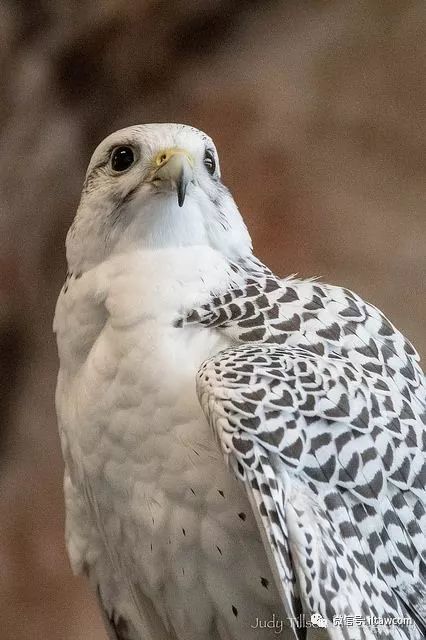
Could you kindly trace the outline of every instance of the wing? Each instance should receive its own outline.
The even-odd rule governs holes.
[[[388,378],[340,354],[319,355],[303,348],[258,344],[241,346],[221,352],[202,365],[197,380],[199,399],[231,470],[244,482],[282,589],[284,603],[290,616],[295,616],[299,597],[305,612],[319,614],[329,622],[329,637],[342,637],[342,631],[352,638],[400,638],[421,639],[420,626],[426,620],[426,527],[425,456],[421,423],[402,395],[390,387]],[[366,626],[344,626],[339,631],[334,625],[345,622],[343,616],[361,616],[357,620],[372,623]],[[374,617],[405,620],[405,624],[381,624],[373,635]]]
[[[240,273],[245,285],[212,298],[210,303],[193,310],[184,317],[177,320],[176,327],[197,324],[211,328],[215,328],[237,343],[259,343],[301,347],[318,356],[339,353],[361,366],[366,373],[377,373],[384,377],[392,389],[406,401],[407,411],[413,411],[426,425],[426,393],[425,378],[419,363],[419,357],[413,346],[378,309],[347,289],[307,280],[303,281],[290,278],[281,281],[254,257],[231,266]]]

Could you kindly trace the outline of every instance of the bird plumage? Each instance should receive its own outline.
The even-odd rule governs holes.
[[[329,638],[421,638],[426,616],[425,382],[414,348],[380,312],[347,289],[290,278],[281,281],[251,254],[251,242],[231,195],[221,183],[216,150],[206,135],[183,125],[144,125],[115,133],[100,145],[90,162],[79,210],[66,242],[70,272],[58,301],[55,322],[60,360],[56,401],[65,465],[68,551],[75,571],[86,573],[97,591],[113,640],[235,640],[277,636],[277,622],[317,613],[326,621]],[[118,145],[129,145],[136,160],[120,175],[111,168],[111,155]],[[405,619],[411,623],[347,626],[338,624],[339,616]],[[168,157],[161,149],[177,154],[176,166],[160,174],[151,159]],[[185,186],[176,198],[179,163],[185,163]]]

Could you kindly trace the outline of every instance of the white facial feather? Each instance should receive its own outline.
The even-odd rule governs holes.
[[[67,237],[67,256],[71,270],[83,271],[101,262],[112,254],[126,252],[135,248],[156,248],[206,245],[233,259],[251,254],[251,239],[232,196],[220,180],[219,162],[216,149],[211,139],[204,133],[190,126],[175,124],[148,124],[130,127],[111,134],[96,149],[89,164],[78,211]],[[178,149],[191,160],[192,179],[188,185],[183,206],[179,206],[176,189],[161,188],[152,180],[156,169],[155,162],[162,150]],[[111,157],[115,149],[123,146],[132,148],[135,158],[134,163],[124,172],[113,171]],[[213,154],[215,169],[211,176],[204,163],[207,150]]]

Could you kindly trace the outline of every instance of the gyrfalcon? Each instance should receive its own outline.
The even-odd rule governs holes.
[[[425,382],[416,350],[379,310],[346,288],[291,277],[280,279],[253,255],[250,237],[231,194],[221,180],[218,155],[211,138],[193,127],[173,123],[133,126],[110,135],[97,147],[89,164],[78,211],[67,237],[68,274],[57,304],[54,324],[60,359],[56,403],[65,467],[66,539],[73,570],[88,576],[104,611],[110,638],[117,640],[248,640],[318,637],[358,639],[421,640],[426,626],[426,479]]]

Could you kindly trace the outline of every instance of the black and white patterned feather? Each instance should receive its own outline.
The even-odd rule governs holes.
[[[422,638],[426,623],[426,482],[425,381],[415,349],[380,311],[349,290],[312,281],[280,280],[258,261],[250,260],[233,267],[245,275],[245,286],[231,291],[192,312],[176,325],[199,324],[216,329],[231,337],[235,345],[203,363],[196,382],[200,401],[231,469],[245,484],[290,615],[316,612],[328,620],[329,637],[372,638]],[[340,630],[332,624],[342,616],[360,616],[370,624]],[[405,618],[405,624],[374,624],[373,618]]]

